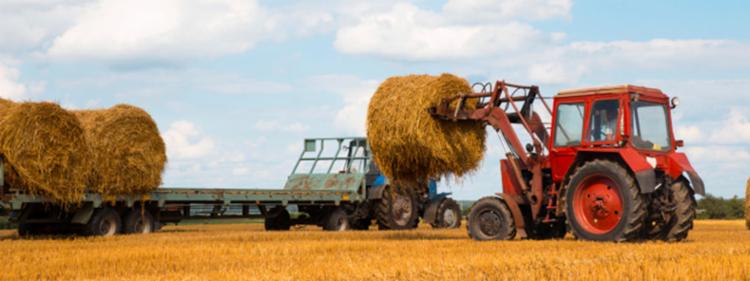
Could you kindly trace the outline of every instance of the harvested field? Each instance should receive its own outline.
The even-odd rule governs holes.
[[[562,241],[529,241],[477,242],[467,239],[465,229],[447,230],[433,230],[425,226],[416,231],[326,233],[314,227],[286,232],[265,232],[259,224],[235,225],[200,225],[168,227],[161,233],[144,236],[120,236],[109,238],[71,238],[19,240],[12,231],[0,231],[5,238],[0,241],[0,254],[5,258],[0,280],[52,279],[125,280],[337,280],[750,280],[750,232],[744,229],[744,221],[698,221],[687,242],[672,244],[657,242],[626,244],[580,242],[568,238]]]
[[[443,122],[433,119],[427,111],[429,107],[437,106],[442,100],[472,91],[469,84],[465,79],[448,74],[439,76],[415,75],[392,77],[383,82],[370,100],[367,117],[367,138],[373,152],[374,160],[385,175],[392,179],[425,179],[429,177],[453,176],[460,177],[477,169],[485,151],[485,129],[482,123],[465,123]],[[473,105],[477,102],[468,101],[467,105]]]
[[[749,231],[750,229],[750,178],[747,183],[746,189],[745,202],[745,216],[746,226]]]
[[[141,194],[153,191],[161,184],[161,177],[167,160],[165,146],[155,122],[148,113],[137,107],[121,104],[108,109],[92,110],[84,110],[73,112],[81,121],[88,143],[91,148],[94,167],[92,171],[89,185],[92,191],[107,194]]]

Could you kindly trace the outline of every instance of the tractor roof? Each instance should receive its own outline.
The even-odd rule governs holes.
[[[570,89],[561,91],[559,93],[556,97],[570,97],[590,95],[607,94],[614,94],[637,93],[649,96],[663,98],[669,98],[660,90],[655,88],[651,88],[639,86],[630,85],[626,84],[627,85],[608,86],[585,88]]]

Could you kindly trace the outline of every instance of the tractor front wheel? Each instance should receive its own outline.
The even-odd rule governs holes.
[[[438,208],[435,220],[436,221],[430,225],[434,228],[459,228],[461,224],[462,215],[460,207],[456,201],[450,198],[443,199]]]
[[[481,241],[496,240],[513,240],[516,234],[516,229],[513,217],[505,202],[498,198],[494,197],[485,197],[476,202],[472,207],[468,219],[468,224],[467,228],[469,237],[475,240]]]
[[[618,163],[606,160],[594,160],[578,168],[572,177],[566,191],[566,214],[568,223],[574,235],[580,239],[598,241],[613,241],[618,242],[635,241],[639,238],[647,214],[645,201],[638,188],[633,177]]]

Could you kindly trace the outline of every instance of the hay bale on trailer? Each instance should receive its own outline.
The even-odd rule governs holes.
[[[483,124],[476,122],[442,122],[435,119],[428,113],[428,108],[438,105],[443,99],[471,92],[471,87],[466,80],[450,74],[443,74],[439,76],[421,75],[412,75],[388,78],[379,87],[370,101],[367,117],[367,137],[373,153],[374,160],[384,174],[392,179],[423,180],[429,177],[453,176],[460,177],[478,168],[484,153],[486,132]],[[476,103],[469,101],[470,106]]]
[[[165,144],[154,121],[149,114],[140,108],[129,105],[120,104],[108,109],[75,111],[75,115],[80,119],[92,151],[92,156],[94,164],[90,184],[92,191],[110,195],[119,194],[143,194],[153,191],[161,184],[163,171],[167,160]]]
[[[10,187],[24,190],[32,194],[43,195],[64,206],[77,203],[82,199],[91,168],[90,151],[79,120],[71,113],[61,108],[58,104],[47,102],[31,102],[15,103],[5,100],[0,100],[0,152],[3,156],[5,167],[5,183]]]

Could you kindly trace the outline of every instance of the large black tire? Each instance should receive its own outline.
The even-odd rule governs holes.
[[[583,165],[574,172],[566,189],[566,214],[569,227],[576,238],[586,240],[624,242],[638,240],[645,223],[647,213],[646,202],[635,181],[628,171],[616,162],[605,160],[594,160]]]
[[[153,217],[150,212],[141,208],[133,208],[124,216],[122,232],[126,234],[146,234],[151,233],[155,231],[155,223]]]
[[[343,208],[336,208],[328,214],[324,220],[323,226],[323,230],[330,231],[346,231],[351,229],[351,224],[350,224],[348,216],[346,212]]]
[[[410,189],[396,186],[388,186],[384,191],[382,197],[375,206],[376,210],[375,215],[380,230],[402,230],[415,229],[418,225],[419,216],[417,199],[414,192]]]
[[[431,225],[434,228],[453,228],[453,229],[461,227],[462,213],[461,209],[456,201],[450,198],[444,198],[441,202],[438,208],[435,220]]]
[[[669,242],[678,242],[687,238],[689,232],[693,227],[693,220],[695,220],[697,204],[692,189],[689,184],[685,179],[680,179],[672,184],[670,188],[671,198],[674,205],[674,210],[670,212],[667,217],[670,218],[664,224],[657,227],[650,233],[652,239],[657,239]]]
[[[285,207],[281,206],[277,206],[267,212],[264,223],[266,231],[288,231],[291,227],[291,218],[289,213]]]
[[[82,234],[88,236],[102,236],[104,237],[113,236],[120,232],[121,226],[121,219],[117,212],[108,207],[102,207],[95,210],[91,218],[82,230]]]
[[[469,237],[475,240],[481,241],[498,240],[511,240],[515,238],[516,234],[516,226],[512,214],[506,204],[500,198],[494,197],[485,197],[476,202],[471,208],[468,218],[468,222],[467,229]]]

